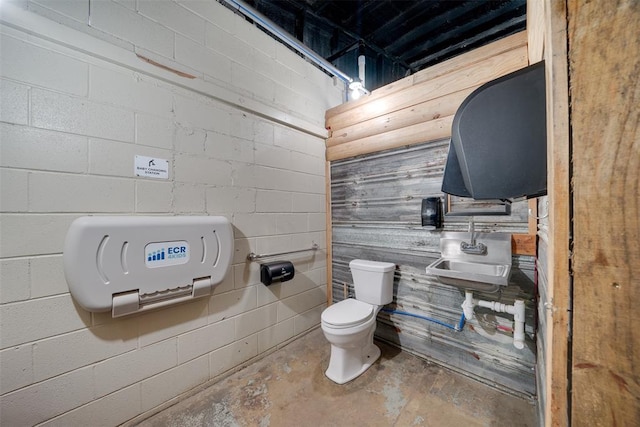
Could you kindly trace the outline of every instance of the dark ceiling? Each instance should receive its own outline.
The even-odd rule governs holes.
[[[367,59],[366,72],[366,85],[371,91],[429,66],[514,33],[525,29],[526,19],[526,0],[288,0],[244,0],[248,4],[350,76],[357,77],[357,53],[363,51]]]

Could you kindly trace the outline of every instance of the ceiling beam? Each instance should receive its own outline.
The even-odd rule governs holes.
[[[453,43],[457,43],[461,39],[467,39],[470,34],[480,34],[482,26],[489,24],[493,21],[497,23],[504,22],[516,15],[518,15],[510,5],[505,3],[500,5],[490,13],[479,14],[477,18],[470,20],[464,19],[463,15],[459,21],[463,25],[454,26],[450,26],[447,31],[441,31],[436,34],[429,34],[422,38],[423,42],[418,41],[413,44],[413,48],[403,50],[403,56],[407,58],[407,62],[412,63],[414,57],[418,57],[422,58],[441,49],[449,47]],[[493,25],[489,25],[497,31],[498,27]],[[526,4],[522,4],[522,8],[526,8]],[[475,14],[475,11],[471,11],[470,14]],[[524,16],[524,13],[519,14]]]
[[[454,3],[455,7],[443,13],[442,12],[420,25],[413,28],[405,33],[400,37],[386,47],[389,52],[394,53],[400,51],[404,52],[407,46],[418,45],[423,41],[436,34],[444,27],[457,20],[466,14],[475,13],[481,15],[476,11],[481,8],[484,4],[483,2],[474,2],[469,5],[463,2]]]
[[[460,51],[466,51],[470,48],[475,48],[494,40],[522,30],[526,21],[526,16],[519,16],[497,26],[491,29],[478,34],[473,37],[465,39],[458,43],[424,57],[412,63],[413,67],[420,69],[424,67],[440,61],[447,57],[457,50]],[[498,34],[504,32],[500,36],[493,39],[487,38],[493,34]]]
[[[353,49],[353,44],[357,45],[362,39],[359,35],[350,31],[345,28],[338,25],[324,17],[317,14],[308,8],[307,12],[309,15],[323,23],[329,27],[338,29],[342,33],[353,41],[348,48],[345,48],[325,58],[327,61],[331,62]],[[366,47],[376,53],[385,57],[391,62],[399,65],[412,72],[418,71],[412,68],[410,64],[398,57],[390,54],[387,51],[368,40],[364,40]]]

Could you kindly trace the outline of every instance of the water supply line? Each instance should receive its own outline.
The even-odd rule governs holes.
[[[279,27],[275,23],[240,0],[220,0],[222,1],[246,17],[258,24],[273,36],[293,49],[330,74],[339,78],[348,86],[354,80],[317,54],[310,48],[292,37]]]
[[[381,311],[386,313],[402,315],[417,318],[435,323],[448,328],[459,332],[463,329],[465,322],[465,314],[463,313],[457,325],[450,325],[446,323],[439,320],[418,314],[408,312],[400,310],[383,308]]]
[[[525,337],[524,329],[525,323],[525,306],[523,300],[515,300],[513,305],[508,305],[492,301],[477,300],[473,298],[473,293],[470,291],[465,291],[465,300],[462,305],[463,311],[465,318],[471,320],[474,316],[474,310],[475,306],[484,307],[496,312],[502,312],[514,315],[513,345],[518,349],[523,349]]]

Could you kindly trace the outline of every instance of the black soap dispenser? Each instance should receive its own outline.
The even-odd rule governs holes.
[[[422,207],[421,212],[422,226],[428,229],[432,230],[437,229],[442,227],[442,212],[441,199],[438,197],[429,197],[422,200]]]

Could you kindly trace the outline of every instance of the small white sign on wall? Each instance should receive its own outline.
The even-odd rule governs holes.
[[[169,161],[165,159],[161,159],[143,156],[135,155],[134,166],[134,175],[139,176],[160,179],[168,179]]]

